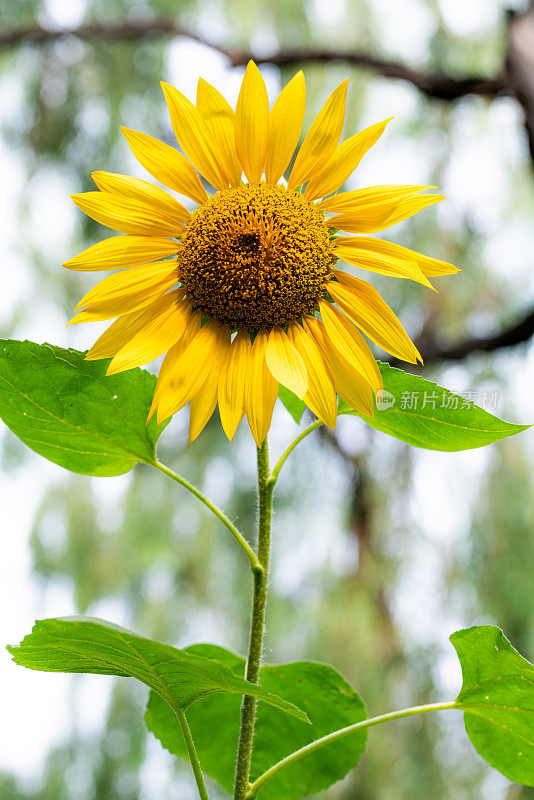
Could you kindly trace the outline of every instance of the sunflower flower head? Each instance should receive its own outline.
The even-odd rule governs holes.
[[[117,270],[84,295],[71,323],[115,319],[86,355],[88,359],[111,358],[108,375],[148,363],[165,353],[150,413],[162,421],[190,403],[190,442],[198,436],[218,405],[222,426],[231,440],[245,413],[258,447],[267,435],[280,383],[296,394],[324,424],[335,427],[338,396],[362,414],[373,416],[373,396],[382,386],[380,372],[363,334],[388,353],[414,364],[421,356],[392,311],[370,283],[335,267],[338,259],[354,267],[431,286],[427,277],[458,272],[454,266],[371,236],[442,199],[441,195],[421,194],[427,186],[379,186],[335,194],[386,128],[387,119],[339,143],[343,128],[348,80],[332,92],[301,142],[286,184],[283,179],[301,137],[305,108],[305,82],[301,71],[286,85],[270,110],[265,84],[254,62],[248,63],[235,111],[216,89],[200,78],[195,105],[170,84],[162,84],[180,151],[143,133],[122,129],[136,158],[156,180],[198,205],[192,211],[160,187],[143,180],[105,172],[92,173],[98,191],[73,196],[74,202],[95,220],[123,233],[92,246],[63,265],[74,270]]]

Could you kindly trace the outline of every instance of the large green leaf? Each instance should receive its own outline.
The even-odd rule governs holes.
[[[491,765],[513,781],[534,787],[534,667],[515,650],[499,628],[487,625],[458,631],[451,636],[451,641],[456,650],[462,667],[463,685],[456,702],[463,712],[466,731],[477,752]]]
[[[307,727],[307,716],[302,710],[261,686],[253,686],[220,661],[141,637],[132,632],[108,622],[90,617],[68,617],[37,621],[32,632],[24,638],[19,646],[7,647],[16,663],[35,670],[54,672],[105,674],[136,678],[152,689],[172,708],[186,709],[199,700],[215,693],[250,694],[293,716]]]
[[[84,361],[84,353],[47,344],[41,345],[27,341],[0,340],[0,416],[8,427],[29,447],[46,458],[74,472],[96,476],[114,476],[127,472],[138,462],[152,463],[155,457],[155,443],[164,426],[158,426],[154,418],[146,425],[155,385],[155,377],[145,370],[135,369],[113,376],[105,376],[109,360]]]
[[[506,423],[474,404],[472,398],[457,395],[421,377],[393,368],[386,364],[379,364],[385,386],[378,396],[374,418],[370,419],[358,413],[345,404],[341,403],[339,413],[359,416],[370,426],[414,446],[427,449],[445,451],[457,451],[481,447],[518,433],[531,426]]]
[[[309,662],[298,662],[282,665],[265,665],[261,671],[261,685],[275,694],[280,693],[306,712],[313,725],[307,725],[263,704],[259,708],[252,764],[251,779],[255,779],[278,761],[303,746],[333,731],[365,719],[365,710],[359,695],[334,669],[324,664]],[[191,708],[187,714],[203,770],[228,791],[232,791],[234,779],[236,748],[238,738],[240,702],[237,697],[217,695]],[[259,794],[260,800],[290,800],[319,792],[342,778],[357,762],[365,747],[366,731],[362,730],[316,751],[283,770],[263,787]],[[145,719],[148,727],[172,754],[187,758],[184,743],[168,708],[155,693],[151,692]],[[196,645],[186,651],[221,661],[237,675],[244,674],[244,659],[222,648],[212,645]]]

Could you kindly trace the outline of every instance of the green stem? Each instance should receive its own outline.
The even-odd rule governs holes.
[[[336,731],[320,738],[301,748],[274,765],[259,777],[250,787],[248,792],[245,796],[246,800],[253,800],[263,786],[280,772],[287,767],[317,750],[357,731],[378,725],[398,719],[430,712],[457,708],[456,701],[424,705],[408,708],[367,719]]]
[[[242,549],[249,560],[252,570],[255,574],[262,571],[261,564],[253,550],[235,525],[230,520],[222,510],[206,497],[203,493],[187,480],[159,461],[155,461],[153,464],[156,468],[174,480],[189,491],[196,497],[225,525]]]
[[[279,458],[275,466],[269,479],[269,482],[274,486],[278,479],[280,471],[285,462],[299,443],[310,434],[323,424],[322,420],[317,420],[311,424],[300,434],[294,439]]]
[[[245,677],[250,683],[258,684],[261,664],[267,593],[267,583],[270,549],[273,483],[269,479],[269,460],[267,438],[261,447],[257,449],[258,487],[259,514],[258,525],[258,550],[257,557],[263,570],[254,572],[254,586],[249,648]],[[257,700],[250,696],[244,696],[241,708],[241,720],[236,768],[236,776],[234,800],[244,800],[248,792],[252,752],[255,728]]]
[[[209,800],[209,798],[202,773],[198,757],[192,736],[184,711],[178,707],[174,707],[175,713],[181,728],[184,739],[187,749],[201,800]]]

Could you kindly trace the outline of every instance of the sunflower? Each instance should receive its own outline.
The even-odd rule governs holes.
[[[268,432],[280,384],[302,399],[319,419],[333,429],[337,415],[337,396],[364,415],[373,416],[373,396],[382,386],[380,370],[362,333],[389,354],[415,364],[421,356],[393,312],[370,283],[335,267],[338,259],[359,269],[430,285],[428,277],[458,272],[454,266],[366,234],[377,233],[444,198],[421,192],[434,187],[403,185],[378,186],[335,194],[383,132],[389,120],[379,122],[339,143],[343,127],[348,79],[341,83],[326,101],[301,143],[286,183],[282,177],[295,154],[306,110],[304,73],[298,72],[281,92],[270,111],[264,80],[254,62],[247,64],[235,111],[215,88],[200,78],[195,105],[169,83],[162,86],[180,151],[143,133],[121,129],[138,161],[157,181],[198,204],[192,212],[161,187],[139,179],[101,171],[91,174],[98,190],[72,196],[77,206],[96,221],[123,233],[96,244],[63,265],[74,270],[116,271],[92,288],[79,303],[71,323],[116,319],[87,353],[87,359],[111,358],[108,375],[148,363],[165,353],[149,414],[162,422],[190,402],[190,442],[198,436],[218,406],[223,429],[230,440],[245,413],[258,447]]]

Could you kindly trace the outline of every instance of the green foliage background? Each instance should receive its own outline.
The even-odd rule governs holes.
[[[357,419],[343,420],[337,441],[326,435],[308,439],[280,481],[266,653],[269,661],[310,658],[333,663],[361,693],[370,714],[456,695],[447,636],[456,627],[484,621],[497,623],[526,657],[534,656],[532,559],[534,555],[534,478],[527,436],[505,441],[474,457],[439,454],[448,486],[425,484],[427,507],[448,490],[463,503],[453,536],[432,533],[441,526],[428,511],[421,520],[421,490],[414,493],[429,457],[362,428]],[[91,614],[104,602],[119,610],[128,625],[142,634],[183,646],[203,637],[242,653],[246,646],[250,584],[247,569],[230,538],[172,483],[141,465],[126,479],[115,479],[104,501],[96,480],[56,471],[33,522],[31,553],[35,582],[44,594],[56,585],[68,590],[77,611]],[[12,272],[20,261],[31,279],[0,320],[0,336],[26,338],[43,303],[66,322],[76,301],[93,279],[59,269],[58,263],[107,233],[79,214],[47,241],[33,233],[35,191],[49,180],[65,186],[65,194],[90,188],[90,170],[126,171],[132,166],[118,128],[121,123],[169,140],[170,132],[158,81],[188,71],[188,54],[163,38],[125,42],[65,40],[43,46],[24,45],[0,53],[2,87],[19,91],[13,113],[4,117],[2,137],[25,175],[18,208],[10,210],[17,232],[17,248],[3,259],[2,269]],[[494,216],[494,226],[530,225],[534,208],[534,182],[518,119],[514,134],[499,119],[499,105],[471,97],[450,105],[425,100],[416,90],[338,63],[305,66],[311,112],[339,78],[353,75],[346,131],[398,112],[388,146],[402,153],[408,139],[422,150],[428,182],[443,185],[461,138],[505,130],[501,158],[511,188]],[[149,762],[164,772],[163,787],[169,800],[189,800],[195,796],[186,765],[165,756],[154,763],[155,743],[140,724],[147,695],[140,686],[116,680],[101,730],[88,736],[74,721],[47,759],[42,777],[32,784],[8,770],[0,778],[0,797],[10,800],[149,800],[162,797],[143,777]],[[511,257],[510,276],[487,265],[493,229],[461,206],[446,216],[429,210],[403,229],[397,241],[463,266],[461,276],[440,280],[437,296],[408,283],[376,280],[411,332],[436,330],[443,341],[454,341],[483,324],[505,324],[520,312],[531,284]],[[321,24],[312,4],[294,0],[266,4],[257,0],[185,0],[92,0],[85,3],[84,21],[105,23],[165,16],[205,33],[208,16],[225,47],[246,48],[328,46],[338,50],[360,47],[396,57],[394,4],[346,0],[332,26]],[[357,771],[323,795],[330,800],[472,800],[534,798],[534,790],[508,784],[474,755],[457,719],[430,716],[374,730]],[[244,529],[251,529],[255,519],[253,448],[246,430],[230,448],[215,419],[194,447],[186,448],[185,413],[172,423],[163,438],[162,459],[205,489],[213,490]],[[460,74],[497,72],[504,54],[504,17],[499,3],[494,21],[465,37],[450,32],[435,0],[415,3],[433,23],[413,55],[415,65]],[[514,372],[529,368],[527,346],[495,356],[473,356],[460,367],[428,370],[428,377],[454,389],[488,386],[500,390],[499,416],[521,422],[526,406],[512,394]],[[30,0],[4,0],[0,5],[0,29],[51,21],[54,4]],[[24,475],[35,456],[9,434],[2,435],[2,466],[6,475]],[[419,617],[414,583],[429,579],[435,628],[429,625],[429,611]],[[61,343],[85,348],[92,333],[70,330]],[[272,446],[281,447],[292,424],[281,415]],[[71,701],[75,713],[84,684],[73,677]],[[47,534],[51,524],[62,528],[61,545]],[[9,520],[3,527],[9,545]]]

